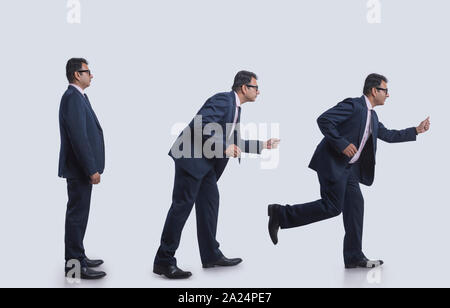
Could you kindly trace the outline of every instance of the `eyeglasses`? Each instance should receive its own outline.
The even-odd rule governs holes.
[[[377,87],[376,89],[380,91],[384,91],[387,96],[389,91],[388,88],[383,88]]]
[[[89,70],[80,70],[76,72],[81,73],[85,73],[85,72],[89,74],[90,75],[91,75],[91,71]]]
[[[259,86],[258,86],[247,84],[246,86],[250,88],[255,88],[257,92],[258,90],[259,92]]]

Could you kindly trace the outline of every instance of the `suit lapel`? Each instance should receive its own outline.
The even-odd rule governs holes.
[[[97,125],[100,130],[102,130],[102,128],[96,115],[94,111],[86,94],[83,97],[87,103],[88,106],[92,114]]]
[[[69,88],[70,89],[71,87],[73,91],[79,95],[84,104],[86,104],[87,107],[89,111],[93,117],[96,123],[96,124],[100,130],[101,131],[103,131],[98,119],[90,104],[89,100],[76,88],[70,85]]]
[[[231,135],[235,144],[239,145],[240,135],[240,112],[236,121],[236,125],[235,129]],[[229,93],[232,97],[231,102],[232,102],[231,106],[232,110],[231,115],[231,122],[227,122],[230,123],[234,123],[234,120],[236,116],[236,95],[234,91],[233,91]],[[241,163],[241,159],[239,156],[238,160],[239,164]],[[241,108],[238,108],[239,111],[241,111]]]
[[[358,142],[358,149],[361,144],[364,136],[365,128],[367,123],[367,119],[368,111],[369,111],[366,104],[365,98],[363,95],[360,100],[361,105],[362,103],[363,109],[363,113],[361,117],[361,122],[359,135]]]
[[[225,119],[225,132],[227,124],[230,125],[230,129],[232,128],[236,114],[236,97],[234,91],[233,91],[229,93],[230,95],[230,107],[229,107],[231,112],[227,112],[229,113],[227,114],[232,116]],[[231,138],[234,138],[235,134],[235,131],[231,132]],[[227,138],[229,137],[229,132],[227,132]],[[238,123],[236,123],[236,129]]]
[[[373,110],[372,115],[372,138],[373,136],[374,149],[376,149],[376,145],[378,136],[378,132],[379,122],[378,117],[375,111],[376,110]]]
[[[236,112],[236,96],[233,90],[231,93],[230,91],[231,101],[231,119],[226,119],[229,120],[225,123],[233,123],[234,121],[235,116]]]

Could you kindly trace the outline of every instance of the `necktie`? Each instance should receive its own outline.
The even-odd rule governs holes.
[[[241,111],[241,107],[238,107],[238,113],[237,124],[240,123]]]
[[[377,115],[376,114],[375,110],[372,109],[371,112],[371,132],[373,135],[374,129],[374,123],[375,125],[374,121]]]

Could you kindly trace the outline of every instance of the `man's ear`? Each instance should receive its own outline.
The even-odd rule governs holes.
[[[246,88],[245,85],[242,85],[241,88],[241,92],[245,97],[247,90]]]
[[[374,98],[376,95],[377,89],[376,88],[372,88],[372,93],[371,93]]]
[[[76,81],[79,81],[80,79],[80,73],[78,72],[74,72],[74,77]]]

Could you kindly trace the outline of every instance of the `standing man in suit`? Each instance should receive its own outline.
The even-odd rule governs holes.
[[[279,139],[271,139],[266,142],[241,140],[239,127],[241,111],[241,106],[248,102],[254,102],[260,93],[257,83],[257,77],[253,72],[241,71],[236,75],[232,92],[220,93],[207,100],[194,119],[178,138],[169,153],[175,162],[175,180],[173,192],[173,201],[166,220],[159,248],[154,261],[154,274],[163,275],[170,279],[181,279],[190,277],[192,273],[183,271],[177,267],[175,253],[179,245],[183,228],[195,203],[196,207],[197,231],[201,260],[204,268],[209,268],[217,266],[235,266],[242,262],[241,258],[228,259],[221,252],[216,237],[219,203],[219,194],[217,183],[227,165],[229,157],[236,158],[240,157],[241,152],[260,154],[263,149],[272,149],[278,147]]]
[[[86,255],[83,242],[87,226],[90,208],[92,186],[100,183],[105,164],[105,150],[103,132],[97,117],[84,91],[91,83],[93,76],[85,59],[74,59],[68,61],[66,67],[66,74],[70,84],[63,96],[60,104],[59,117],[61,141],[61,146],[59,164],[59,177],[67,178],[68,198],[65,229],[65,245],[66,275],[71,269],[72,261],[78,261],[81,269],[80,279],[99,279],[105,277],[106,273],[91,269],[103,264],[103,260],[90,260]]]
[[[269,217],[269,233],[273,243],[277,245],[279,228],[286,229],[306,225],[334,217],[343,213],[343,217],[345,229],[344,250],[344,260],[346,268],[370,268],[382,266],[383,260],[371,261],[367,259],[362,250],[364,200],[360,189],[359,182],[370,187],[374,180],[375,159],[378,138],[389,143],[396,143],[416,140],[416,136],[429,130],[430,122],[428,118],[417,127],[413,127],[403,130],[388,130],[378,119],[374,107],[384,105],[386,100],[389,96],[387,85],[388,80],[383,76],[376,74],[371,74],[365,79],[364,94],[361,98],[347,99],[324,113],[317,120],[320,129],[325,137],[317,147],[309,167],[318,173],[322,199],[314,202],[290,206],[283,206],[276,204],[269,205],[268,209]]]

